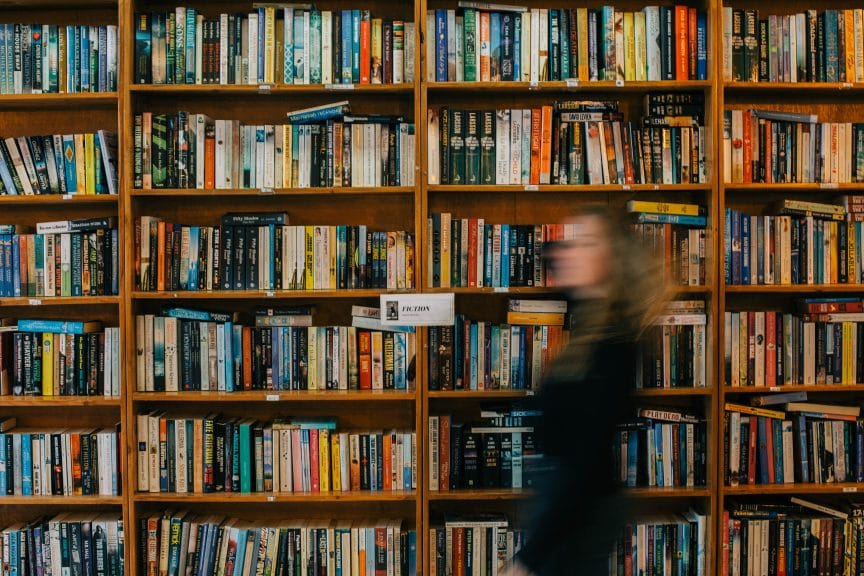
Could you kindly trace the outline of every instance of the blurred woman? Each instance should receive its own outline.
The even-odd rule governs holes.
[[[641,334],[663,307],[664,299],[662,268],[630,230],[626,216],[604,207],[586,209],[568,221],[574,226],[571,238],[546,246],[547,277],[568,296],[573,320],[569,342],[545,377],[537,401],[544,414],[539,432],[545,457],[549,464],[536,480],[537,495],[532,523],[528,527],[525,542],[507,576],[566,574],[608,576],[610,552],[625,522],[625,510],[613,479],[613,442],[617,425],[634,415],[630,394],[638,373],[638,347]]]

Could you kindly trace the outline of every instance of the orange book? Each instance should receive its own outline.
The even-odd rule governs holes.
[[[70,433],[70,448],[72,464],[72,472],[73,494],[77,496],[82,495],[82,477],[81,458],[80,433]]]
[[[541,112],[541,132],[540,155],[540,167],[539,184],[551,184],[552,126],[552,106],[547,105],[542,107]]]
[[[170,262],[166,262],[165,245],[165,225],[164,221],[159,221],[157,227],[157,256],[158,260],[157,273],[157,291],[165,291],[165,274],[166,266],[170,266]]]
[[[439,490],[444,491],[449,491],[450,475],[450,430],[451,416],[442,414],[439,418],[439,471],[438,478]]]
[[[478,13],[480,20],[480,74],[479,81],[489,82],[491,78],[490,30],[490,16],[488,12],[483,11]]]
[[[675,49],[675,58],[676,80],[680,81],[684,81],[689,79],[688,29],[689,25],[688,6],[679,5],[675,6],[674,27]]]
[[[367,331],[358,331],[358,338],[359,372],[359,388],[362,390],[370,390],[372,386],[371,381],[372,377],[371,372],[371,334]]]
[[[252,338],[251,327],[245,326],[242,331],[242,353],[243,375],[243,390],[251,390],[252,386]]]
[[[542,131],[541,118],[541,110],[536,108],[531,110],[531,141],[530,164],[530,183],[535,185],[540,184],[541,148]]]
[[[845,56],[845,82],[855,82],[856,77],[855,70],[855,53],[854,42],[849,39],[855,38],[854,25],[854,10],[847,8],[844,12],[845,38],[845,55],[841,55],[841,57]],[[860,41],[860,38],[856,41]]]
[[[744,111],[742,115],[743,157],[743,183],[753,183],[752,164],[752,128],[751,124],[752,118],[750,112]]]
[[[383,435],[383,470],[382,472],[383,484],[380,488],[383,490],[393,490],[393,483],[392,478],[393,474],[392,459],[392,438],[390,434],[385,432]]]
[[[311,492],[320,492],[320,487],[319,451],[320,450],[318,436],[319,438],[319,429],[313,428],[309,430],[309,461],[311,488]]]
[[[205,189],[215,189],[215,148],[216,144],[215,137],[215,126],[211,123],[207,123],[205,129],[205,154],[204,185]]]
[[[363,15],[360,21],[360,84],[370,84],[370,72],[371,68],[370,53],[371,23],[369,17],[369,12],[364,10]]]
[[[465,528],[461,527],[452,528],[453,532],[452,540],[453,542],[453,556],[452,563],[453,569],[452,576],[466,576],[465,571]]]
[[[697,76],[697,10],[695,7],[688,7],[688,49],[689,79],[695,80]]]
[[[360,462],[359,439],[359,434],[349,434],[349,465],[350,487],[351,490],[360,490]]]

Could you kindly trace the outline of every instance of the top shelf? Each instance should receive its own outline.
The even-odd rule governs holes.
[[[864,92],[864,83],[846,82],[834,82],[830,83],[826,82],[724,82],[723,87],[726,92],[785,92],[792,91],[798,93],[802,92],[815,93],[852,92]]]
[[[627,82],[599,81],[579,82],[571,79],[564,81],[547,81],[535,83],[510,81],[504,82],[429,82],[426,85],[429,92],[463,93],[484,92],[512,92],[523,93],[527,91],[548,92],[601,92],[620,91],[624,92],[702,90],[710,88],[713,84],[709,81],[680,81]]]
[[[73,107],[78,108],[89,108],[112,107],[116,106],[118,102],[118,94],[114,92],[96,92],[94,93],[60,93],[38,94],[6,94],[0,95],[0,110],[12,108],[17,109],[56,109]]]
[[[128,88],[133,95],[138,94],[171,94],[208,95],[213,94],[246,96],[255,94],[268,95],[309,94],[353,94],[357,93],[366,94],[411,94],[414,89],[414,84],[408,83],[401,84],[323,84],[307,85],[265,84],[246,85],[224,84],[133,84]]]

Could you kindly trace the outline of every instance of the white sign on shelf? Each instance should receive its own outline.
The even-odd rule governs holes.
[[[406,325],[437,326],[453,325],[455,318],[455,298],[453,293],[445,293],[441,294],[380,294],[381,326],[402,326]]]

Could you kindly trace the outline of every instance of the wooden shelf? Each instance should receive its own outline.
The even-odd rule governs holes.
[[[231,392],[194,391],[188,392],[134,392],[132,401],[139,402],[163,402],[196,403],[224,402],[228,403],[241,402],[341,402],[413,402],[416,398],[416,393],[412,391],[390,390],[362,391],[253,391]]]
[[[639,499],[662,498],[709,498],[711,495],[711,490],[706,487],[646,487],[644,488],[629,488],[623,489],[621,493],[628,498]]]
[[[545,294],[554,294],[561,291],[553,287],[482,287],[478,288],[458,287],[428,287],[422,291],[426,293],[451,293],[466,295],[475,294],[480,295],[499,294],[532,294],[536,295]]]
[[[727,92],[744,92],[746,91],[773,92],[815,93],[816,92],[829,93],[841,91],[846,92],[864,92],[864,83],[816,82],[724,82],[723,89]]]
[[[46,194],[44,195],[0,195],[0,206],[33,205],[43,206],[48,205],[85,205],[89,206],[96,205],[117,205],[119,196],[107,194],[92,195],[86,194],[73,194],[69,195],[59,194]]]
[[[709,89],[712,85],[712,81],[682,81],[624,82],[619,84],[614,81],[598,81],[578,82],[564,80],[560,81],[545,81],[534,84],[522,81],[474,82],[428,82],[426,85],[429,92],[459,93],[494,92],[514,92],[524,96],[527,92],[626,92],[665,91],[702,90]]]
[[[558,184],[530,185],[464,185],[442,184],[429,184],[426,189],[431,193],[445,194],[443,193],[458,194],[473,193],[496,194],[524,192],[531,193],[585,194],[590,193],[620,193],[631,194],[635,192],[650,192],[655,191],[667,193],[696,191],[705,192],[712,190],[712,184],[628,184],[580,185]]]
[[[57,306],[86,306],[109,305],[118,305],[120,301],[120,296],[83,296],[79,297],[4,297],[0,298],[0,306],[48,306],[52,307]]]
[[[864,293],[864,284],[836,284],[806,285],[796,284],[794,285],[726,285],[724,289],[726,293],[739,294],[778,294],[787,293],[798,294],[821,293]]]
[[[714,393],[714,388],[694,388],[682,387],[680,388],[646,388],[634,390],[633,395],[637,397],[711,397]]]
[[[826,194],[834,194],[864,190],[864,183],[847,183],[837,184],[815,183],[751,183],[747,184],[741,183],[727,183],[722,185],[726,192],[741,193],[772,193],[815,192]]]
[[[132,298],[136,300],[265,300],[292,299],[338,299],[375,298],[382,294],[393,293],[414,293],[414,291],[392,291],[384,289],[355,289],[353,290],[314,290],[302,291],[298,290],[288,291],[267,291],[263,290],[253,291],[248,290],[206,291],[156,291],[152,292],[142,291],[136,291],[132,293]]]
[[[120,398],[116,397],[94,396],[0,396],[0,406],[7,408],[16,407],[38,407],[55,408],[78,407],[120,407],[122,403]]]
[[[860,393],[864,392],[864,384],[843,384],[821,385],[794,385],[772,386],[762,386],[758,387],[754,386],[741,387],[725,386],[723,389],[726,395],[734,394],[749,395],[763,395],[792,392],[822,393],[829,392]],[[764,408],[771,408],[771,405]]]
[[[457,390],[435,391],[429,391],[427,396],[431,399],[451,399],[449,400],[461,399],[484,400],[521,399],[533,397],[537,393],[533,390],[506,390],[496,389],[494,390]]]
[[[129,196],[141,198],[200,197],[246,197],[269,196],[339,196],[362,195],[380,195],[384,196],[414,194],[414,187],[400,186],[393,186],[389,187],[340,187],[324,188],[320,187],[277,189],[265,192],[259,189],[132,189]]]
[[[816,484],[794,483],[796,484],[778,484],[733,486],[724,486],[722,490],[726,496],[751,495],[770,495],[823,494],[828,495],[864,492],[864,484],[850,483]]]
[[[13,109],[54,109],[61,108],[82,109],[93,108],[116,107],[118,103],[118,96],[116,92],[101,93],[45,94],[6,94],[0,95],[0,110],[8,108]]]
[[[202,494],[150,493],[136,493],[132,496],[135,502],[155,502],[167,504],[202,503],[228,504],[269,503],[328,503],[339,502],[356,503],[365,502],[378,503],[415,501],[417,497],[417,491],[361,491],[318,493],[242,493],[221,492]]]
[[[517,501],[533,497],[537,493],[531,489],[523,489],[515,488],[511,489],[503,488],[484,489],[430,490],[427,497],[431,501],[445,502],[458,501],[501,501],[512,500]]]
[[[0,496],[0,506],[59,506],[61,507],[68,506],[121,505],[123,502],[123,496]]]
[[[322,85],[296,85],[274,84],[235,85],[203,84],[161,84],[155,85],[131,84],[129,88],[131,95],[163,94],[168,95],[217,95],[221,97],[227,97],[238,95],[242,96],[259,94],[263,96],[271,95],[275,96],[297,94],[331,94],[342,98],[358,94],[383,95],[391,94],[398,95],[408,95],[414,93],[414,84],[358,84],[344,85],[340,84]]]

